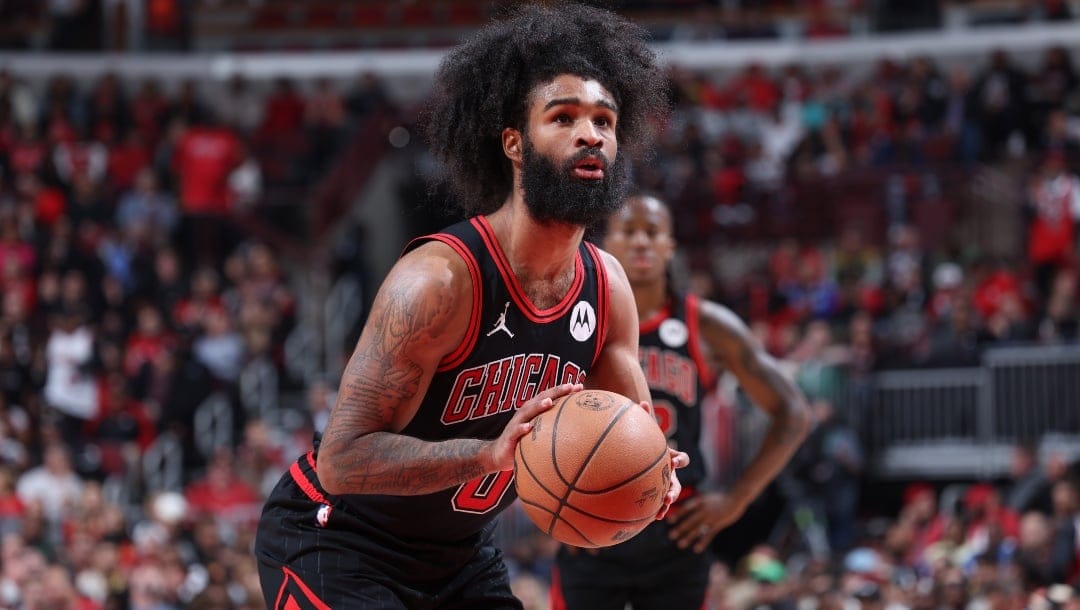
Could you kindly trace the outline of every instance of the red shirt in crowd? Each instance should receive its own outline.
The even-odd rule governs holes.
[[[988,319],[995,314],[1003,298],[1007,296],[1013,296],[1022,301],[1022,294],[1019,282],[1015,276],[1004,270],[998,270],[988,277],[976,287],[973,298],[976,309],[984,319]]]
[[[129,190],[134,184],[136,175],[150,163],[150,153],[138,138],[132,138],[118,144],[112,148],[109,154],[107,174],[110,185],[118,191]]]
[[[236,135],[226,128],[212,127],[197,127],[189,130],[180,138],[174,158],[174,167],[180,180],[180,198],[182,211],[186,214],[203,214],[222,215],[228,212],[229,202],[228,177],[235,166],[240,162],[241,144]]]
[[[1028,259],[1035,264],[1057,263],[1066,264],[1073,251],[1074,237],[1075,208],[1080,200],[1080,181],[1076,177],[1066,173],[1062,173],[1055,177],[1041,182],[1033,190],[1031,204],[1036,214],[1029,227],[1028,242]]]

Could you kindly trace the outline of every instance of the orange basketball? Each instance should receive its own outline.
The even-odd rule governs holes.
[[[631,399],[613,392],[586,390],[564,397],[549,410],[534,419],[532,431],[520,440],[515,456],[515,476],[517,491],[526,513],[539,528],[559,541],[578,547],[605,547],[631,539],[656,518],[670,483],[670,465],[665,437],[654,418]]]

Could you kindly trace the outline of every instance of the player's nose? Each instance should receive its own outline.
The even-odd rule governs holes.
[[[603,142],[599,131],[592,121],[579,121],[575,130],[575,144],[580,147],[593,148],[599,147]]]

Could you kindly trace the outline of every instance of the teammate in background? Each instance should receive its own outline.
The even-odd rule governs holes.
[[[577,6],[525,7],[509,20],[489,25],[447,56],[438,72],[427,127],[435,156],[444,164],[449,187],[470,219],[410,244],[379,290],[366,325],[341,380],[338,397],[317,450],[299,459],[277,485],[263,511],[255,547],[264,595],[270,608],[522,608],[512,594],[500,552],[492,545],[493,518],[513,500],[513,455],[519,438],[531,430],[531,420],[558,399],[586,385],[622,393],[650,408],[648,387],[637,359],[638,322],[631,288],[617,260],[582,241],[585,226],[604,219],[621,204],[627,187],[627,147],[641,145],[649,114],[664,109],[664,80],[640,28],[609,12]],[[674,471],[688,463],[688,455],[673,450],[671,483],[659,520],[681,490]]]
[[[802,395],[757,343],[743,323],[730,310],[718,304],[674,292],[666,274],[675,249],[669,209],[659,200],[650,196],[634,196],[608,221],[604,247],[622,263],[631,284],[640,322],[640,361],[650,387],[655,412],[673,447],[690,454],[690,466],[680,473],[684,491],[663,522],[654,523],[626,543],[593,551],[563,547],[558,554],[552,588],[553,608],[569,610],[623,610],[628,603],[635,610],[697,610],[704,605],[711,559],[706,550],[716,533],[736,521],[788,462],[808,433],[811,417]],[[701,401],[714,385],[717,370],[729,369],[752,400],[771,416],[771,424],[758,455],[726,493],[703,492],[695,488],[704,481],[706,474],[700,447]]]

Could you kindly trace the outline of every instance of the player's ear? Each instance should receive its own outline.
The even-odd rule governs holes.
[[[501,136],[504,153],[512,162],[521,163],[523,156],[523,141],[521,132],[511,127],[503,128]]]

